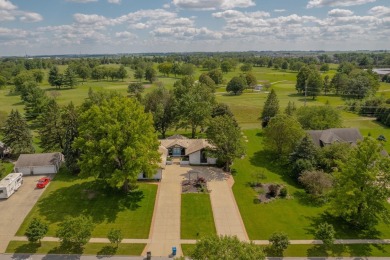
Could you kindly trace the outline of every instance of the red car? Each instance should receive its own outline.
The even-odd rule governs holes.
[[[50,182],[50,178],[44,177],[39,179],[37,184],[36,187],[37,188],[45,188],[46,185]]]

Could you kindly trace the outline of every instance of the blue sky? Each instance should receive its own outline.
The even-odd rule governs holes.
[[[364,50],[390,49],[390,0],[384,0],[27,0],[0,0],[0,56],[17,55],[66,54],[121,53],[157,52],[225,51],[270,50]]]

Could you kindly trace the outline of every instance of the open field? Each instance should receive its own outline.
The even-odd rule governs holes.
[[[146,245],[144,244],[120,244],[117,248],[111,244],[105,243],[87,243],[82,251],[72,252],[65,250],[60,248],[60,242],[46,242],[48,241],[41,242],[41,245],[37,244],[32,244],[28,242],[18,241],[11,241],[6,249],[6,253],[33,254],[72,254],[95,255],[99,256],[110,255],[118,255],[139,256],[142,252]]]
[[[44,193],[28,215],[18,231],[16,235],[23,235],[28,225],[32,218],[37,217],[49,223],[49,231],[47,236],[55,236],[58,224],[67,216],[76,217],[82,214],[88,217],[91,217],[95,226],[92,237],[106,237],[109,230],[121,228],[124,238],[148,238],[154,206],[157,189],[157,185],[141,183],[139,185],[139,190],[130,193],[126,195],[104,187],[104,185],[95,181],[91,178],[87,179],[82,179],[76,176],[72,176],[63,171],[56,175]]]
[[[210,196],[209,194],[194,194],[191,193],[187,194],[182,194],[181,209],[181,239],[198,239],[203,236],[216,235],[216,231],[213,216],[211,205]]]

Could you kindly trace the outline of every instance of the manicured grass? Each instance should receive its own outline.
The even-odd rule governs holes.
[[[184,256],[189,256],[191,253],[193,249],[194,251],[195,245],[195,244],[181,244],[182,251]]]
[[[215,235],[216,231],[213,216],[209,194],[182,194],[181,207],[181,239],[197,239],[203,236]]]
[[[250,240],[251,239],[268,239],[271,234],[276,231],[282,231],[287,233],[291,239],[313,239],[313,234],[316,226],[321,222],[326,221],[334,225],[337,233],[335,238],[386,238],[390,237],[390,229],[385,224],[381,223],[377,226],[378,233],[367,233],[352,229],[339,220],[330,217],[324,214],[326,206],[319,206],[313,203],[302,188],[289,176],[289,170],[288,166],[280,166],[275,158],[272,158],[264,148],[262,142],[262,135],[261,130],[252,129],[243,131],[248,139],[247,154],[245,158],[236,160],[232,168],[236,171],[235,178],[235,183],[233,187],[233,191]],[[254,181],[253,174],[263,172],[267,178],[261,181],[264,183],[278,183],[285,184],[292,199],[279,199],[267,204],[255,204],[256,192],[247,183]]]
[[[283,256],[286,257],[352,257],[357,256],[362,257],[366,256],[381,257],[388,257],[390,254],[390,245],[386,244],[353,244],[349,245],[333,245],[330,249],[326,250],[320,245],[290,245],[284,252]],[[194,248],[195,248],[195,244],[183,244],[181,245],[184,256],[189,256]],[[260,246],[264,248],[266,246]]]
[[[124,238],[148,238],[154,207],[157,189],[157,185],[141,183],[139,185],[139,189],[126,195],[120,192],[105,187],[103,183],[100,183],[91,178],[87,179],[82,179],[76,176],[72,176],[63,171],[58,174],[46,189],[47,189],[28,215],[19,229],[16,235],[23,235],[30,221],[35,217],[41,218],[49,223],[49,231],[47,236],[55,236],[58,225],[67,216],[75,217],[82,214],[91,217],[95,226],[92,237],[106,237],[108,232],[112,228],[121,229]]]
[[[37,244],[32,244],[28,242],[20,241],[10,241],[6,250],[6,253],[14,253],[45,254],[72,254],[95,255],[99,256],[110,255],[124,255],[137,256],[141,255],[144,248],[145,248],[146,244],[120,244],[117,249],[115,245],[105,243],[87,243],[82,251],[74,252],[70,252],[66,250],[60,248],[60,242],[41,242],[41,245]]]
[[[366,257],[370,256],[377,257],[388,257],[390,254],[390,245],[372,244],[353,244],[349,245],[333,245],[329,250],[325,250],[323,246],[319,245],[290,245],[284,253],[284,256],[295,257],[351,257]]]

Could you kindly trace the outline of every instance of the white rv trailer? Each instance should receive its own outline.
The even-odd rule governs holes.
[[[22,185],[23,181],[23,177],[22,179],[23,174],[21,173],[10,173],[10,174],[0,181],[0,199],[5,199],[10,197],[14,192],[18,190],[18,188]]]

